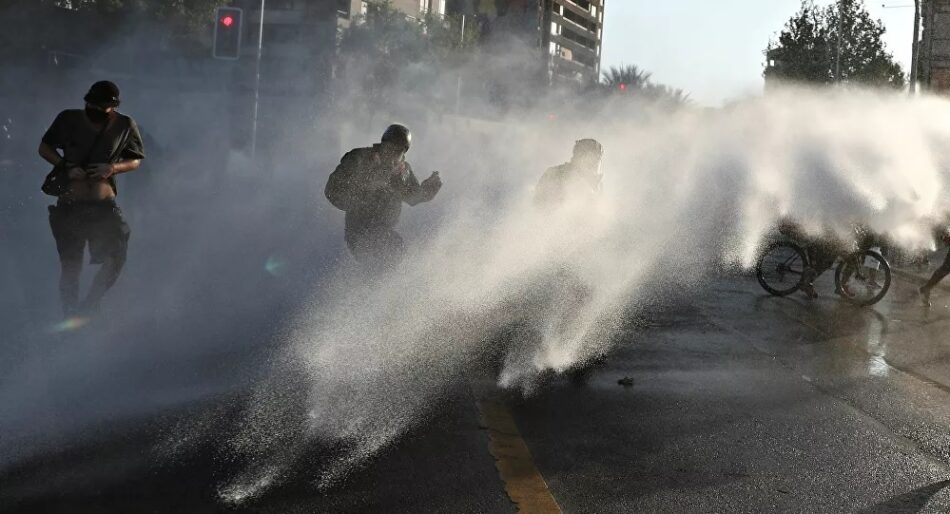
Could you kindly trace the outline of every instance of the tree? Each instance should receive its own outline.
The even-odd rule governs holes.
[[[112,14],[147,13],[153,16],[158,20],[175,23],[192,31],[197,31],[207,26],[216,7],[228,4],[228,0],[0,0],[0,10],[6,7],[56,7],[81,11],[94,11],[104,14]]]
[[[635,65],[621,66],[619,67],[612,67],[604,73],[602,84],[607,87],[614,90],[643,89],[649,84],[652,74],[640,69]]]
[[[430,15],[421,20],[411,18],[393,6],[390,0],[369,0],[366,12],[339,33],[339,48],[341,53],[350,56],[360,55],[373,59],[384,59],[396,65],[405,65],[411,62],[431,62],[442,66],[456,60],[477,42],[477,31],[468,28],[463,37],[461,30],[461,18],[452,16],[440,17]]]
[[[663,84],[659,84],[652,81],[652,74],[634,65],[622,65],[618,67],[611,67],[606,71],[600,84],[601,89],[611,94],[624,94],[640,100],[644,100],[678,106],[690,103],[689,94],[680,89],[674,88]]]
[[[359,82],[359,92],[367,102],[379,106],[389,102],[397,89],[429,96],[441,75],[467,62],[472,55],[471,49],[477,42],[477,30],[466,30],[463,38],[460,18],[428,16],[421,20],[411,18],[393,6],[389,0],[368,1],[366,12],[339,33],[339,55],[346,74]]]
[[[767,59],[764,74],[767,83],[778,81],[818,84],[841,82],[870,86],[900,88],[904,86],[905,76],[900,66],[886,49],[882,37],[887,30],[880,20],[873,20],[865,8],[863,0],[840,0],[824,8],[817,7],[812,0],[803,0],[800,10],[792,16],[778,36],[777,41],[771,41],[765,53]]]

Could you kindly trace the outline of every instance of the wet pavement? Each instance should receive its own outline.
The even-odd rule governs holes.
[[[101,438],[0,471],[0,512],[513,512],[517,509],[505,493],[518,490],[520,476],[503,461],[525,457],[505,450],[523,442],[538,474],[562,512],[950,512],[950,374],[950,293],[936,290],[932,309],[922,308],[909,278],[896,279],[887,298],[874,308],[855,308],[833,297],[829,276],[819,283],[820,299],[769,297],[751,277],[725,277],[694,291],[691,297],[630,323],[620,346],[581,383],[555,377],[529,398],[490,392],[477,380],[448,393],[423,423],[337,487],[318,492],[302,461],[292,481],[240,506],[225,506],[215,499],[224,456],[214,453],[212,441],[171,462],[156,462],[154,448],[168,432],[156,418],[144,418],[101,434]],[[485,426],[484,400],[491,395],[516,422],[510,429]],[[520,497],[525,512],[542,505],[529,495]],[[228,414],[218,417],[224,434]]]

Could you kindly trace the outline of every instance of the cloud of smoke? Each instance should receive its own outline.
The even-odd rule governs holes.
[[[423,419],[441,395],[467,382],[482,362],[498,358],[497,384],[529,391],[543,373],[564,371],[612,348],[626,312],[658,302],[665,291],[680,292],[699,287],[726,268],[750,268],[760,247],[781,219],[797,219],[810,235],[834,234],[843,241],[853,241],[857,222],[909,249],[933,246],[931,227],[950,208],[946,187],[950,104],[934,97],[916,99],[864,91],[786,89],[717,110],[656,111],[630,120],[622,105],[614,105],[617,115],[559,125],[510,119],[489,131],[487,144],[507,166],[503,175],[490,163],[475,161],[470,170],[445,170],[447,192],[436,201],[442,210],[397,273],[369,279],[350,269],[297,315],[287,341],[286,358],[273,372],[283,385],[288,374],[307,395],[295,409],[281,404],[262,407],[301,420],[290,439],[315,440],[342,448],[339,458],[320,469],[320,483],[331,484]],[[555,211],[539,209],[530,201],[531,188],[545,167],[567,158],[574,138],[595,137],[605,144],[607,166],[605,190],[597,200],[580,193]],[[431,133],[413,153],[436,162],[450,162],[452,141],[478,139],[466,131],[446,130]],[[250,454],[271,437],[250,419],[236,441]],[[268,473],[292,463],[296,454],[266,460]],[[273,383],[263,383],[258,411],[273,395]],[[500,197],[468,194],[491,187],[501,180]],[[237,485],[225,497],[250,491]]]
[[[262,131],[262,144],[281,149],[261,167],[227,152],[227,72],[179,76],[179,61],[122,80],[124,107],[153,138],[145,168],[119,180],[120,200],[133,228],[129,263],[118,286],[108,297],[106,320],[56,334],[55,253],[45,220],[46,199],[37,192],[45,167],[33,156],[41,132],[59,109],[77,106],[87,84],[104,77],[81,69],[43,83],[34,109],[21,109],[22,97],[0,96],[3,112],[15,112],[18,141],[0,198],[0,321],[16,342],[0,347],[0,472],[27,459],[103,434],[118,425],[253,390],[236,427],[222,427],[204,415],[173,426],[159,453],[172,458],[206,440],[217,442],[245,468],[221,485],[221,497],[240,502],[272,486],[303,461],[307,476],[331,486],[423,420],[441,399],[489,370],[501,387],[531,391],[543,375],[580,365],[616,345],[625,314],[698,287],[725,268],[750,267],[758,247],[781,217],[796,219],[813,235],[830,232],[847,241],[859,221],[908,248],[931,247],[930,224],[950,208],[946,185],[950,103],[930,96],[916,99],[856,90],[779,90],[714,111],[690,107],[674,111],[623,98],[600,103],[559,92],[534,99],[532,108],[506,112],[488,99],[499,91],[539,96],[511,76],[533,53],[495,51],[473,65],[452,71],[411,69],[393,88],[389,113],[359,110],[360,94],[339,95],[338,116],[280,118],[280,131]],[[390,121],[408,122],[416,136],[409,158],[420,177],[440,169],[446,185],[433,203],[405,209],[399,230],[410,244],[410,253],[397,273],[367,278],[342,250],[342,215],[321,198],[323,185],[343,149],[372,144]],[[574,139],[596,137],[606,147],[604,192],[595,201],[581,194],[556,209],[540,210],[531,203],[532,188],[546,167],[568,160]],[[433,112],[431,100],[453,98],[463,77],[462,113],[479,113],[478,118]],[[496,90],[473,94],[472,80],[500,69]],[[411,75],[433,76],[431,95],[416,95]],[[14,74],[43,77],[41,66],[0,70],[6,84]],[[305,456],[314,451],[331,457],[312,464]],[[337,133],[342,145],[318,137],[321,133]],[[123,39],[103,45],[123,49]],[[343,93],[361,91],[353,83]]]

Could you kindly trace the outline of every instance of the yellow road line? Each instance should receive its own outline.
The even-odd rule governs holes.
[[[509,497],[517,506],[519,512],[531,514],[562,514],[561,510],[536,466],[529,450],[519,431],[509,410],[504,405],[492,401],[483,400],[476,402],[480,413],[482,426],[487,429],[490,437],[490,452],[496,460],[496,467],[505,485],[505,490]]]

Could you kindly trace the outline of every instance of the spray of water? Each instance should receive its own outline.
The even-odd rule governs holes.
[[[434,221],[397,273],[370,277],[348,268],[294,317],[280,363],[260,386],[249,415],[231,445],[256,464],[222,491],[225,498],[240,501],[274,481],[314,441],[339,449],[313,476],[323,485],[332,484],[424,418],[440,396],[465,383],[482,361],[498,358],[498,386],[530,390],[543,373],[563,371],[609,350],[616,341],[623,314],[631,307],[647,307],[666,291],[685,293],[728,268],[750,268],[764,239],[782,217],[798,220],[811,235],[833,233],[845,241],[854,237],[853,224],[862,223],[908,249],[932,246],[931,224],[950,208],[947,192],[950,102],[934,98],[915,99],[856,90],[803,90],[790,88],[714,110],[685,109],[626,118],[623,106],[615,105],[615,115],[575,122],[556,131],[539,123],[508,120],[488,143],[509,165],[504,175],[476,163],[474,173],[444,173],[447,183],[439,222]],[[572,140],[594,136],[606,146],[607,177],[604,194],[596,200],[578,194],[556,210],[538,210],[530,201],[531,187],[545,167],[567,158]],[[425,146],[434,150],[451,142],[435,135]],[[504,185],[483,198],[469,193],[492,189],[492,183]],[[449,137],[476,140],[479,135],[455,132]]]

